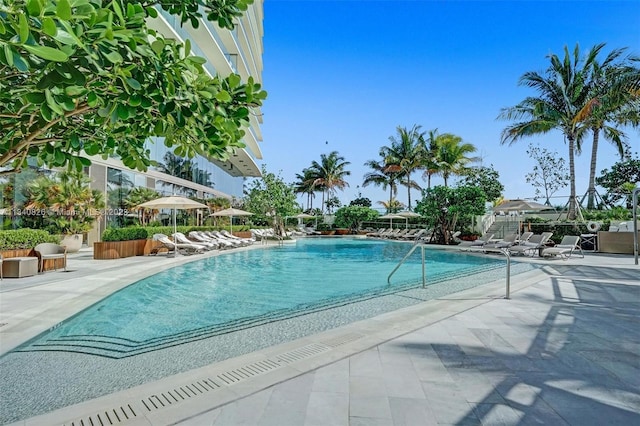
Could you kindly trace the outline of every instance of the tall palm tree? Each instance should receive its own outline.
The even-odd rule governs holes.
[[[364,175],[362,187],[365,187],[371,184],[382,187],[383,191],[389,188],[389,206],[396,195],[398,188],[399,173],[391,170],[384,160],[379,161],[373,160],[368,160],[364,165],[372,169],[372,171]]]
[[[502,132],[501,143],[512,144],[525,137],[543,134],[553,130],[561,130],[568,145],[569,155],[570,191],[568,219],[575,220],[577,212],[577,205],[575,181],[575,152],[580,150],[582,141],[589,128],[589,122],[580,118],[581,112],[589,100],[591,89],[589,82],[589,76],[593,63],[604,44],[600,44],[592,48],[583,60],[580,56],[579,45],[575,47],[572,55],[565,45],[563,60],[554,54],[549,54],[550,66],[543,75],[536,72],[527,72],[520,79],[519,84],[535,89],[538,93],[538,97],[528,97],[515,106],[502,109],[499,118],[510,120],[521,120],[506,127]]]
[[[302,170],[302,174],[296,174],[297,181],[293,183],[294,187],[294,192],[301,194],[306,194],[307,198],[307,205],[306,210],[313,210],[313,198],[315,198],[315,194],[316,188],[314,185],[314,181],[313,170],[306,168]]]
[[[638,58],[623,57],[626,48],[612,50],[600,64],[597,59],[593,61],[591,79],[593,93],[590,100],[582,111],[580,118],[589,119],[593,138],[590,167],[587,208],[595,209],[595,179],[598,147],[600,134],[608,141],[614,144],[622,159],[624,152],[626,135],[618,126],[630,125],[637,126],[640,119],[639,96],[630,90],[630,84],[640,76],[640,70],[632,65]]]
[[[344,168],[351,163],[345,160],[344,157],[340,156],[336,150],[328,154],[321,154],[321,159],[320,163],[314,160],[309,168],[314,178],[313,183],[315,187],[323,190],[323,203],[328,212],[328,208],[324,196],[324,191],[326,191],[326,200],[330,199],[337,189],[342,190],[349,185],[344,178],[351,173]]]
[[[427,188],[431,189],[431,177],[439,173],[439,168],[437,160],[438,148],[438,129],[433,129],[428,132],[428,136],[422,140],[423,148],[422,164],[421,167],[424,171],[422,177],[427,179]]]
[[[451,175],[463,175],[467,169],[466,166],[470,163],[478,160],[476,157],[469,157],[468,155],[476,151],[476,147],[473,144],[465,143],[461,137],[448,133],[437,136],[436,141],[437,149],[435,158],[438,169],[438,173],[441,174],[444,180],[444,186],[448,187],[448,180]]]
[[[421,126],[415,124],[409,131],[404,127],[397,126],[397,136],[388,137],[391,142],[391,146],[382,148],[381,152],[389,165],[389,170],[400,173],[400,183],[407,188],[408,202],[408,209],[411,210],[411,189],[421,189],[417,182],[413,181],[411,177],[413,172],[422,166],[424,154],[424,132],[421,132]]]

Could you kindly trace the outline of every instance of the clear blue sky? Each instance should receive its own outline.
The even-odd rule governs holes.
[[[514,105],[536,92],[517,85],[520,76],[527,71],[543,71],[548,67],[548,53],[562,54],[565,44],[572,49],[577,42],[585,52],[597,43],[606,42],[605,52],[627,46],[632,53],[640,55],[640,1],[304,1],[264,0],[264,88],[270,93],[263,108],[263,162],[269,171],[279,173],[287,183],[322,154],[336,149],[350,164],[349,188],[337,194],[345,205],[360,192],[374,202],[388,199],[388,193],[374,186],[361,187],[364,174],[369,171],[363,164],[370,159],[379,159],[378,151],[396,131],[397,126],[421,125],[423,130],[438,129],[440,133],[454,133],[476,146],[484,165],[493,165],[505,187],[505,198],[531,198],[535,191],[525,180],[525,174],[532,170],[534,163],[525,153],[530,142],[555,151],[566,159],[568,153],[561,134],[553,133],[507,146],[500,145],[500,134],[507,122],[496,120],[501,108]],[[576,165],[578,195],[586,192],[591,145],[588,140]],[[598,172],[617,161],[616,149],[608,142],[600,142]],[[635,153],[640,151],[640,133],[629,128],[629,141]],[[400,187],[397,199],[406,204],[406,188]],[[424,184],[419,171],[413,178]],[[319,195],[314,202],[314,207],[321,205]],[[437,177],[431,184],[442,184]],[[558,195],[568,195],[568,188]]]

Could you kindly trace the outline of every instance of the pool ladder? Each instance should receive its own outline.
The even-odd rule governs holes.
[[[400,267],[414,252],[419,246],[421,250],[422,268],[422,288],[426,288],[426,273],[425,250],[425,244],[418,241],[416,241],[409,251],[399,262],[389,275],[387,279],[388,284],[391,285],[391,278]],[[473,249],[469,248],[467,251],[485,252],[489,251],[502,253],[506,258],[506,283],[505,298],[510,300],[510,276],[511,256],[507,248],[495,249]]]

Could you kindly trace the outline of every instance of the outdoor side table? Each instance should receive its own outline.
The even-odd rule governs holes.
[[[591,251],[596,252],[598,249],[598,243],[597,234],[580,234],[580,246],[583,251]]]
[[[13,258],[4,258],[2,263],[3,273],[3,277],[18,278],[36,275],[38,271],[38,257],[15,257]]]

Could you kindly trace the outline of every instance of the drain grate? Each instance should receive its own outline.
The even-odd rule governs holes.
[[[64,426],[99,426],[117,425],[136,418],[137,416],[130,404],[125,406],[122,406],[116,409],[106,410],[84,418],[73,421],[69,423],[64,423]]]
[[[140,400],[141,405],[133,402],[122,406],[116,409],[110,409],[64,424],[68,426],[105,426],[122,424],[137,417],[133,407],[139,407],[138,412],[145,412],[149,413],[178,404],[187,400],[201,396],[220,389],[226,386],[230,386],[277,369],[283,366],[316,356],[329,351],[333,348],[358,339],[364,335],[353,333],[348,333],[327,340],[320,343],[312,343],[293,350],[278,354],[240,367],[217,373],[214,378],[203,378],[181,386],[149,396]]]

